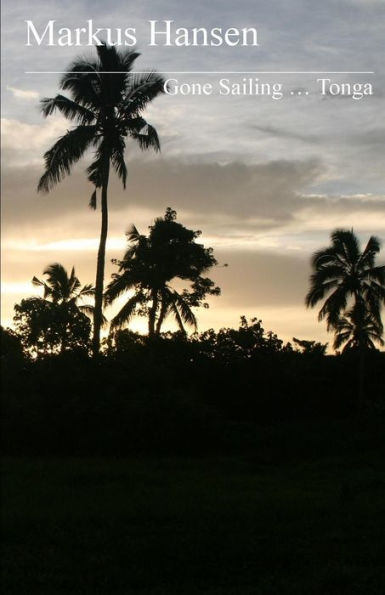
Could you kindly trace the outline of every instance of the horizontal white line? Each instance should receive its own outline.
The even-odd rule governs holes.
[[[287,74],[369,74],[373,75],[375,71],[162,71],[154,74],[240,74]],[[137,71],[128,73],[124,71],[78,71],[76,74],[90,74],[90,72],[97,74],[129,74],[133,75],[138,74],[149,74],[153,71]],[[25,74],[75,74],[70,71],[25,71]]]

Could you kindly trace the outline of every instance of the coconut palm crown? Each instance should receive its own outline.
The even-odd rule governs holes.
[[[47,276],[47,280],[41,280],[34,276],[32,280],[33,285],[44,287],[44,299],[51,301],[56,304],[72,304],[78,306],[79,310],[88,314],[94,311],[92,305],[77,304],[85,297],[93,296],[95,292],[91,284],[87,284],[82,287],[73,267],[69,276],[65,267],[57,262],[48,266],[42,273]]]
[[[345,312],[350,303],[366,310],[382,333],[381,309],[385,301],[385,266],[376,266],[375,259],[380,250],[380,242],[378,238],[371,236],[365,248],[361,251],[359,240],[352,230],[337,229],[331,235],[331,245],[316,252],[312,258],[312,264],[313,272],[310,278],[311,286],[305,300],[308,307],[313,307],[318,303],[324,300],[318,316],[319,320],[326,319],[328,330],[335,329],[339,322],[341,314]]]
[[[382,337],[382,327],[380,327],[375,319],[365,307],[363,303],[356,303],[345,315],[340,317],[335,327],[335,332],[334,349],[340,349],[343,345],[343,352],[354,349],[363,350],[372,350],[376,348],[376,343],[381,346],[385,346]]]
[[[95,287],[95,300],[93,342],[93,352],[95,356],[99,352],[102,317],[105,254],[108,224],[108,215],[107,192],[111,166],[126,187],[127,170],[124,158],[127,136],[137,142],[141,149],[161,150],[157,131],[142,117],[142,112],[155,97],[164,92],[164,81],[161,75],[152,72],[132,74],[132,66],[140,54],[132,49],[119,50],[104,44],[96,46],[97,56],[95,60],[79,58],[72,63],[60,81],[60,88],[69,93],[70,97],[59,94],[52,98],[42,99],[41,106],[43,115],[48,116],[57,110],[75,124],[45,153],[45,171],[38,184],[38,191],[48,192],[70,172],[73,166],[89,148],[94,150],[94,158],[87,170],[89,180],[94,187],[90,202],[91,208],[96,208],[99,188],[100,192],[102,218]]]

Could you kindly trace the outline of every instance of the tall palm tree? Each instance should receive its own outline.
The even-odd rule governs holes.
[[[344,345],[343,352],[351,349],[366,350],[376,349],[375,342],[382,346],[385,344],[382,338],[382,329],[378,324],[374,317],[370,313],[362,304],[357,303],[348,311],[346,315],[341,317],[338,321],[335,327],[336,333],[334,343],[334,349],[338,349]]]
[[[380,250],[380,242],[378,238],[371,236],[365,248],[361,251],[359,241],[353,230],[336,229],[331,235],[331,246],[316,252],[312,258],[313,273],[310,278],[311,286],[305,299],[307,307],[314,307],[318,302],[325,300],[318,314],[319,321],[326,318],[328,330],[334,329],[338,323],[342,312],[346,310],[350,301],[354,304],[364,304],[378,325],[382,330],[381,315],[381,308],[385,301],[385,266],[375,266],[375,259]]]
[[[97,55],[96,60],[75,59],[60,82],[60,88],[69,91],[71,98],[59,94],[50,99],[43,99],[41,103],[43,116],[47,116],[58,110],[67,118],[75,123],[74,127],[66,132],[45,154],[45,171],[38,185],[38,191],[48,192],[70,172],[72,167],[90,147],[94,149],[94,160],[87,169],[88,177],[95,188],[90,201],[90,207],[97,208],[97,190],[101,191],[101,230],[97,261],[93,338],[93,355],[98,355],[100,344],[100,330],[103,318],[102,312],[106,242],[108,229],[108,208],[107,195],[111,164],[125,187],[127,171],[124,159],[125,141],[127,136],[137,141],[141,149],[149,149],[160,150],[159,138],[155,129],[146,122],[142,115],[144,109],[155,97],[164,92],[164,78],[153,72],[133,74],[130,70],[140,53],[128,49],[121,51],[104,44],[96,47]]]

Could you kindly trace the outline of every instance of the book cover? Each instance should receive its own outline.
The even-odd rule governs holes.
[[[384,520],[382,468],[384,395],[383,306],[385,302],[384,111],[384,62],[385,4],[383,0],[261,0],[176,2],[171,0],[2,1],[2,334],[5,393],[6,508],[15,540],[7,539],[6,593],[177,593],[244,594],[259,593],[381,593],[385,579],[378,556],[383,538],[375,527]]]

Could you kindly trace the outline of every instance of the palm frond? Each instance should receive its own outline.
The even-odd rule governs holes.
[[[319,320],[326,318],[327,322],[327,326],[328,330],[334,327],[337,322],[342,311],[346,308],[347,302],[347,297],[344,286],[339,286],[325,301],[320,311],[318,316]]]
[[[79,297],[89,296],[93,296],[95,293],[95,288],[91,285],[93,284],[85,284],[81,289],[79,293]]]
[[[94,315],[95,308],[94,306],[89,304],[87,305],[82,304],[82,305],[77,306],[78,310],[90,317],[92,319]],[[105,327],[108,323],[108,321],[102,312],[102,316],[101,321],[102,327]]]
[[[127,117],[131,117],[133,114],[137,114],[143,110],[155,97],[165,92],[164,86],[165,82],[163,77],[159,74],[153,71],[149,71],[148,73],[142,74],[133,74],[127,77],[127,81],[124,101],[122,107]]]
[[[96,152],[94,161],[90,165],[87,169],[88,177],[89,181],[94,184],[95,188],[102,188],[105,177],[105,172],[110,160],[111,154],[111,149],[108,141],[104,138],[100,143]]]
[[[102,104],[101,91],[101,80],[99,72],[100,68],[100,62],[81,59],[76,59],[69,67],[67,72],[65,73],[60,82],[60,88],[64,90],[69,90],[74,101],[79,104],[90,109],[95,109],[99,110]]]
[[[45,275],[47,275],[47,284],[50,288],[52,299],[57,302],[63,301],[67,300],[70,296],[71,290],[70,283],[70,279],[66,270],[62,264],[58,263],[54,263],[47,266],[43,273]]]
[[[381,300],[385,300],[385,266],[380,266],[376,267],[371,267],[365,270],[362,276],[366,289],[372,286],[376,291]]]
[[[35,275],[32,279],[32,284],[35,286],[45,286],[45,283],[37,278]]]
[[[336,350],[340,348],[349,339],[350,335],[350,331],[345,331],[347,332],[338,332],[335,336],[335,338],[333,344],[333,348]]]
[[[119,51],[119,55],[120,65],[122,71],[126,71],[127,73],[131,72],[133,65],[135,61],[140,55],[138,51],[128,48],[124,48]]]
[[[56,142],[44,155],[46,171],[40,179],[38,186],[38,191],[47,192],[63,179],[64,176],[70,173],[72,165],[78,161],[87,149],[94,141],[97,128],[94,124],[89,126],[79,126],[69,131]]]
[[[46,117],[52,114],[56,109],[70,120],[74,120],[81,125],[91,124],[96,120],[97,116],[93,111],[79,104],[60,94],[59,94],[52,98],[45,98],[41,100],[41,110],[44,116]]]
[[[138,230],[134,224],[132,224],[128,229],[126,232],[126,236],[129,242],[137,242],[141,236]]]
[[[129,271],[126,271],[121,274],[117,274],[113,275],[112,281],[108,285],[105,292],[104,296],[105,304],[109,305],[124,293],[130,290],[135,286],[136,280],[132,276]]]
[[[311,276],[311,287],[308,293],[305,298],[305,303],[307,307],[313,307],[320,301],[333,289],[337,288],[339,284],[337,280],[333,278],[329,281],[322,281],[321,276],[316,273]]]
[[[134,128],[129,131],[130,136],[137,141],[141,149],[142,150],[146,150],[151,148],[158,152],[160,151],[160,143],[158,135],[156,129],[147,123],[138,133]]]
[[[119,137],[116,141],[112,148],[111,153],[111,161],[114,168],[117,174],[122,181],[124,189],[125,187],[126,189],[127,169],[124,158],[125,143],[123,138]]]
[[[192,327],[196,330],[197,328],[197,320],[194,314],[186,300],[175,290],[170,291],[170,301],[177,309],[183,322]]]
[[[374,265],[375,255],[380,251],[381,243],[380,239],[375,236],[371,236],[369,239],[367,244],[359,260],[359,266],[364,267],[372,268]]]
[[[134,314],[136,309],[138,305],[142,304],[146,299],[143,293],[140,292],[133,295],[124,305],[115,317],[111,321],[111,328],[113,329],[118,328],[129,322]]]
[[[313,268],[317,270],[324,266],[336,265],[338,261],[337,261],[335,249],[332,247],[328,247],[319,250],[314,253],[311,259],[311,263]]]
[[[52,294],[52,290],[45,282],[40,280],[35,276],[34,276],[32,280],[32,284],[35,286],[42,286],[44,289],[43,298],[44,296],[44,300]]]
[[[358,239],[352,230],[341,229],[337,229],[332,232],[331,237],[332,242],[334,246],[340,255],[349,263],[356,263],[360,256],[360,248]]]
[[[92,194],[91,197],[89,204],[89,207],[94,210],[96,210],[97,204],[97,193],[96,189],[95,189]]]

